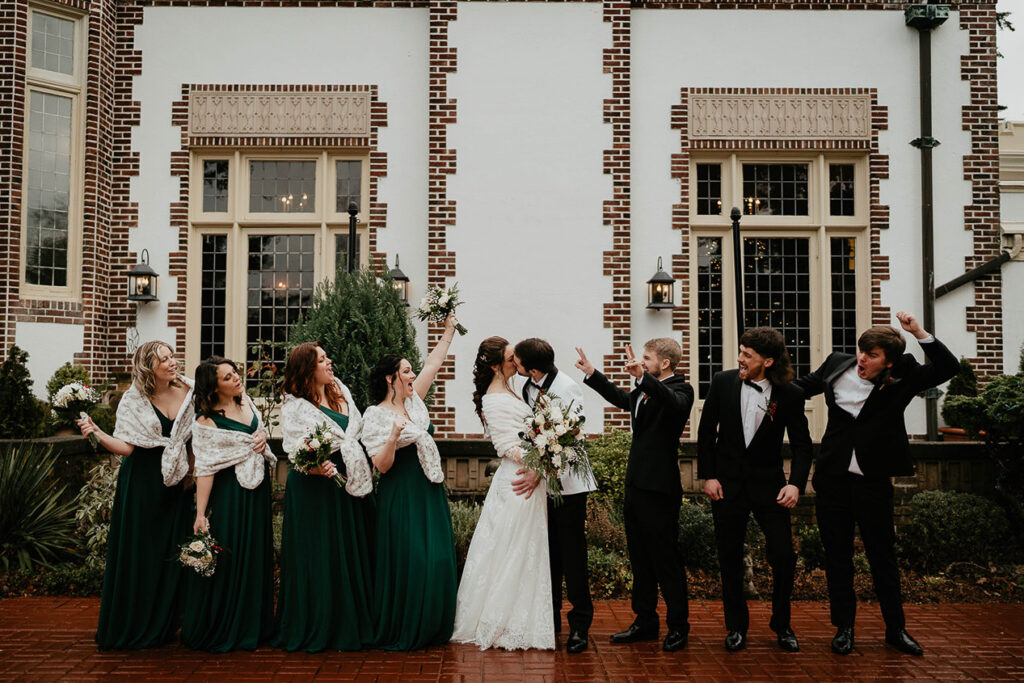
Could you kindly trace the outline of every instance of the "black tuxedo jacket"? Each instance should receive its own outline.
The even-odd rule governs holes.
[[[828,410],[828,420],[815,470],[815,479],[824,476],[839,476],[848,471],[852,452],[856,451],[858,465],[865,476],[874,477],[909,476],[914,474],[904,416],[905,409],[917,393],[951,379],[958,370],[958,360],[941,342],[936,340],[920,345],[929,362],[921,366],[912,354],[904,354],[890,369],[891,381],[877,384],[867,398],[857,418],[836,404],[833,385],[841,374],[856,364],[856,356],[842,353],[832,353],[818,369],[794,382],[808,398],[824,392]]]
[[[638,387],[628,393],[614,385],[598,370],[584,381],[610,403],[630,412],[633,435],[624,484],[645,490],[680,495],[682,491],[678,462],[679,440],[693,404],[694,390],[679,373],[661,382],[645,372]],[[648,397],[637,412],[637,403],[644,393]]]
[[[812,461],[812,443],[804,410],[805,404],[803,391],[790,385],[772,385],[769,406],[775,404],[771,415],[765,415],[749,445],[745,444],[741,411],[740,395],[743,384],[737,369],[714,374],[703,408],[698,431],[698,476],[703,479],[718,479],[722,486],[725,499],[731,499],[745,487],[752,499],[773,502],[786,482],[781,449],[784,435],[788,430],[792,454],[791,473],[788,483],[797,486],[802,494],[805,489]]]

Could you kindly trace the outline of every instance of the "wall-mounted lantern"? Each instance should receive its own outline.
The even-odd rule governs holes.
[[[409,279],[399,267],[399,257],[396,253],[396,262],[395,267],[389,272],[390,276],[393,281],[393,285],[403,303],[409,307],[408,291]]]
[[[648,303],[647,308],[657,310],[674,308],[674,279],[663,270],[661,256],[658,259],[657,271],[652,278],[647,281],[648,289]]]
[[[150,267],[148,250],[143,249],[140,256],[140,263],[136,264],[128,274],[128,300],[143,303],[154,301],[158,301],[158,274]]]

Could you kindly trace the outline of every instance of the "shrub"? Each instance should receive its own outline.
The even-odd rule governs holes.
[[[103,567],[93,567],[69,563],[56,565],[53,569],[35,570],[16,570],[0,577],[0,598],[13,597],[24,594],[41,595],[55,595],[65,597],[90,597],[99,596],[102,591]]]
[[[717,571],[719,567],[713,519],[709,503],[703,501],[693,502],[685,498],[680,510],[679,529],[679,542],[685,564],[689,569],[700,569],[710,572]]]
[[[460,573],[465,562],[471,540],[481,513],[481,506],[476,503],[458,500],[450,500],[449,504],[451,513],[456,553],[457,564]]]
[[[1009,526],[1004,510],[990,500],[968,493],[936,491],[921,491],[913,497],[910,504],[909,521],[902,530],[900,542],[901,553],[912,567],[925,571],[937,571],[957,562],[971,562],[985,564],[1005,550]]]
[[[368,405],[367,379],[370,371],[384,354],[393,353],[403,355],[418,371],[421,358],[415,342],[415,331],[409,319],[406,306],[401,300],[390,279],[367,270],[358,270],[351,273],[339,271],[335,279],[318,285],[312,305],[292,328],[289,337],[289,345],[318,340],[334,364],[334,372],[349,388],[358,407],[362,410]]]
[[[978,379],[971,363],[968,359],[962,357],[959,362],[959,368],[958,372],[949,383],[946,394],[947,398],[954,396],[977,396],[978,392]]]
[[[94,467],[89,473],[88,479],[80,491],[76,503],[78,507],[75,517],[78,536],[86,551],[85,566],[104,569],[106,555],[107,541],[120,464],[112,465],[108,462],[103,462]]]
[[[586,529],[588,546],[624,555],[627,551],[627,547],[621,508],[613,507],[611,503],[601,498],[588,498]]]
[[[798,557],[802,560],[805,570],[824,569],[825,565],[825,553],[820,531],[817,525],[813,523],[796,528],[797,551]]]
[[[589,583],[592,596],[599,599],[618,597],[628,593],[632,586],[633,578],[628,558],[623,553],[598,547],[591,546],[588,550],[588,563]]]
[[[45,423],[46,409],[44,404],[33,396],[30,374],[26,366],[28,353],[13,344],[9,350],[8,357],[0,366],[0,406],[4,406],[0,413],[0,438],[30,438],[39,434]]]
[[[50,447],[43,449],[25,442],[0,448],[0,565],[5,570],[15,567],[31,571],[34,565],[50,567],[54,563],[75,554],[78,547],[74,522],[75,502],[60,502],[65,487],[55,488],[50,479],[57,456]]]
[[[73,382],[78,382],[87,386],[91,384],[91,380],[88,370],[81,366],[66,362],[55,371],[46,385],[47,395],[47,401],[52,402],[54,396],[62,387]]]
[[[587,449],[591,466],[598,483],[598,491],[591,495],[606,502],[614,509],[621,509],[624,501],[626,467],[633,434],[627,430],[607,431],[599,437],[588,442]]]

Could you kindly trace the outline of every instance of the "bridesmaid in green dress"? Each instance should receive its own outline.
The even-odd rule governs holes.
[[[192,382],[180,376],[170,345],[152,340],[141,345],[134,354],[132,372],[133,382],[119,404],[114,436],[106,434],[87,418],[78,422],[83,435],[97,434],[102,446],[112,454],[122,456],[111,518],[96,641],[100,649],[133,649],[157,647],[173,638],[181,619],[180,590],[183,576],[181,566],[173,560],[178,546],[187,538],[192,497],[182,484],[188,469],[184,443],[190,438],[193,419]]]
[[[358,441],[361,417],[348,388],[334,376],[331,361],[317,343],[303,343],[291,350],[284,374],[282,416],[283,447],[290,458],[304,435],[322,425],[328,428],[333,450],[331,459],[306,475],[292,468],[287,480],[281,554],[281,585],[278,606],[278,634],[274,646],[290,651],[359,650],[373,642],[370,534],[373,522],[372,474],[366,455]],[[330,480],[337,472],[346,477],[345,489]]]
[[[423,400],[448,353],[457,321],[451,314],[439,343],[429,355],[418,377],[407,360],[396,355],[385,355],[370,374],[370,394],[378,403],[365,411],[362,440],[382,476],[378,491],[374,605],[378,618],[376,645],[387,650],[409,650],[448,643],[453,631],[457,591],[456,561],[452,525],[439,453],[431,435],[433,431]]]
[[[196,405],[197,423],[194,441],[197,479],[196,515],[193,530],[209,531],[224,550],[219,554],[214,575],[208,578],[192,572],[188,576],[181,640],[187,647],[215,652],[255,649],[273,636],[273,555],[271,509],[271,471],[266,461],[273,461],[266,446],[266,435],[254,406],[247,396],[236,366],[231,360],[214,357],[201,363],[196,372]],[[201,440],[198,433],[203,429],[244,433],[217,439],[215,433]],[[233,437],[235,446],[228,447]]]

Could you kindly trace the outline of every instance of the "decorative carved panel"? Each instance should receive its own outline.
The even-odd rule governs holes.
[[[757,95],[689,94],[689,136],[693,139],[871,139],[871,95],[811,95],[789,94]]]
[[[361,137],[370,135],[370,95],[366,93],[336,92],[289,92],[285,93],[194,91],[190,94],[189,109],[189,133],[193,136],[259,137],[266,136],[324,136]]]

